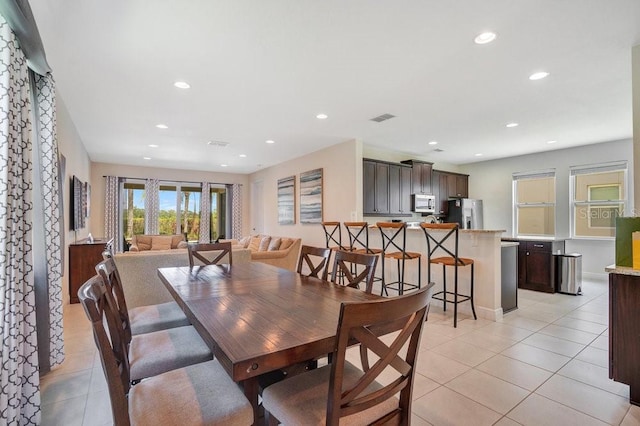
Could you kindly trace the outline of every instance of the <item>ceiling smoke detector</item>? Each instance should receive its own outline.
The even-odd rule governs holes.
[[[227,142],[221,141],[217,141],[211,140],[213,141],[208,141],[207,144],[211,146],[222,147],[226,147],[230,144]]]
[[[369,120],[376,122],[382,122],[390,119],[395,117],[394,115],[387,113],[386,113],[379,116],[375,117]]]

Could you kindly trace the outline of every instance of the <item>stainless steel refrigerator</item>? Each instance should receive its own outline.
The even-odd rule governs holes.
[[[460,224],[461,229],[483,229],[483,205],[482,200],[463,198],[456,198],[448,201],[448,211],[446,219],[446,222],[456,222]]]

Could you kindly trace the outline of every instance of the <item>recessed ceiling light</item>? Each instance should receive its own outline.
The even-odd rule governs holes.
[[[482,156],[484,154],[480,153],[476,153],[475,156],[478,157]]]
[[[148,147],[153,148],[157,148],[160,146],[156,144],[149,144]]]
[[[240,154],[239,157],[241,158],[245,158],[248,156],[245,154]]]
[[[316,118],[323,120],[328,118],[328,115],[321,113],[317,115],[316,114]]]
[[[164,124],[157,124],[156,127],[160,129],[168,129],[168,126]]]
[[[175,87],[182,89],[188,89],[191,87],[187,82],[181,81],[176,81],[174,84]]]
[[[497,35],[495,33],[491,32],[484,32],[475,37],[474,42],[477,44],[486,44],[491,42],[494,41]]]
[[[151,160],[151,157],[143,157],[144,160]]]
[[[551,140],[547,141],[547,144],[553,144],[557,142],[556,140]]]
[[[276,142],[272,140],[266,140],[265,143],[269,144],[273,144]]]
[[[546,78],[549,74],[550,73],[546,72],[542,71],[543,72],[537,72],[529,76],[529,79],[532,80],[538,80]]]
[[[509,128],[517,127],[520,124],[514,122],[506,124],[506,127]]]
[[[439,143],[436,141],[431,141],[427,143],[430,145],[436,145]]]
[[[220,164],[221,167],[228,167],[228,165],[226,164]]]

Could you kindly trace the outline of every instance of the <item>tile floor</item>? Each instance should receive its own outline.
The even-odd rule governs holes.
[[[608,379],[608,287],[605,281],[584,281],[582,296],[540,293],[520,290],[517,310],[505,315],[501,322],[464,318],[454,330],[450,313],[433,306],[423,334],[414,387],[413,425],[604,425],[640,425],[640,408],[628,403],[629,387]],[[66,362],[42,379],[42,425],[107,425],[112,424],[108,393],[88,322],[79,304],[65,307],[64,319],[65,323]]]

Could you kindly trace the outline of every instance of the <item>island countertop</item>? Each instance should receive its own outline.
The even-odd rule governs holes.
[[[614,264],[606,267],[605,270],[606,272],[620,274],[625,275],[640,276],[640,270],[633,269],[632,267],[620,266]]]

